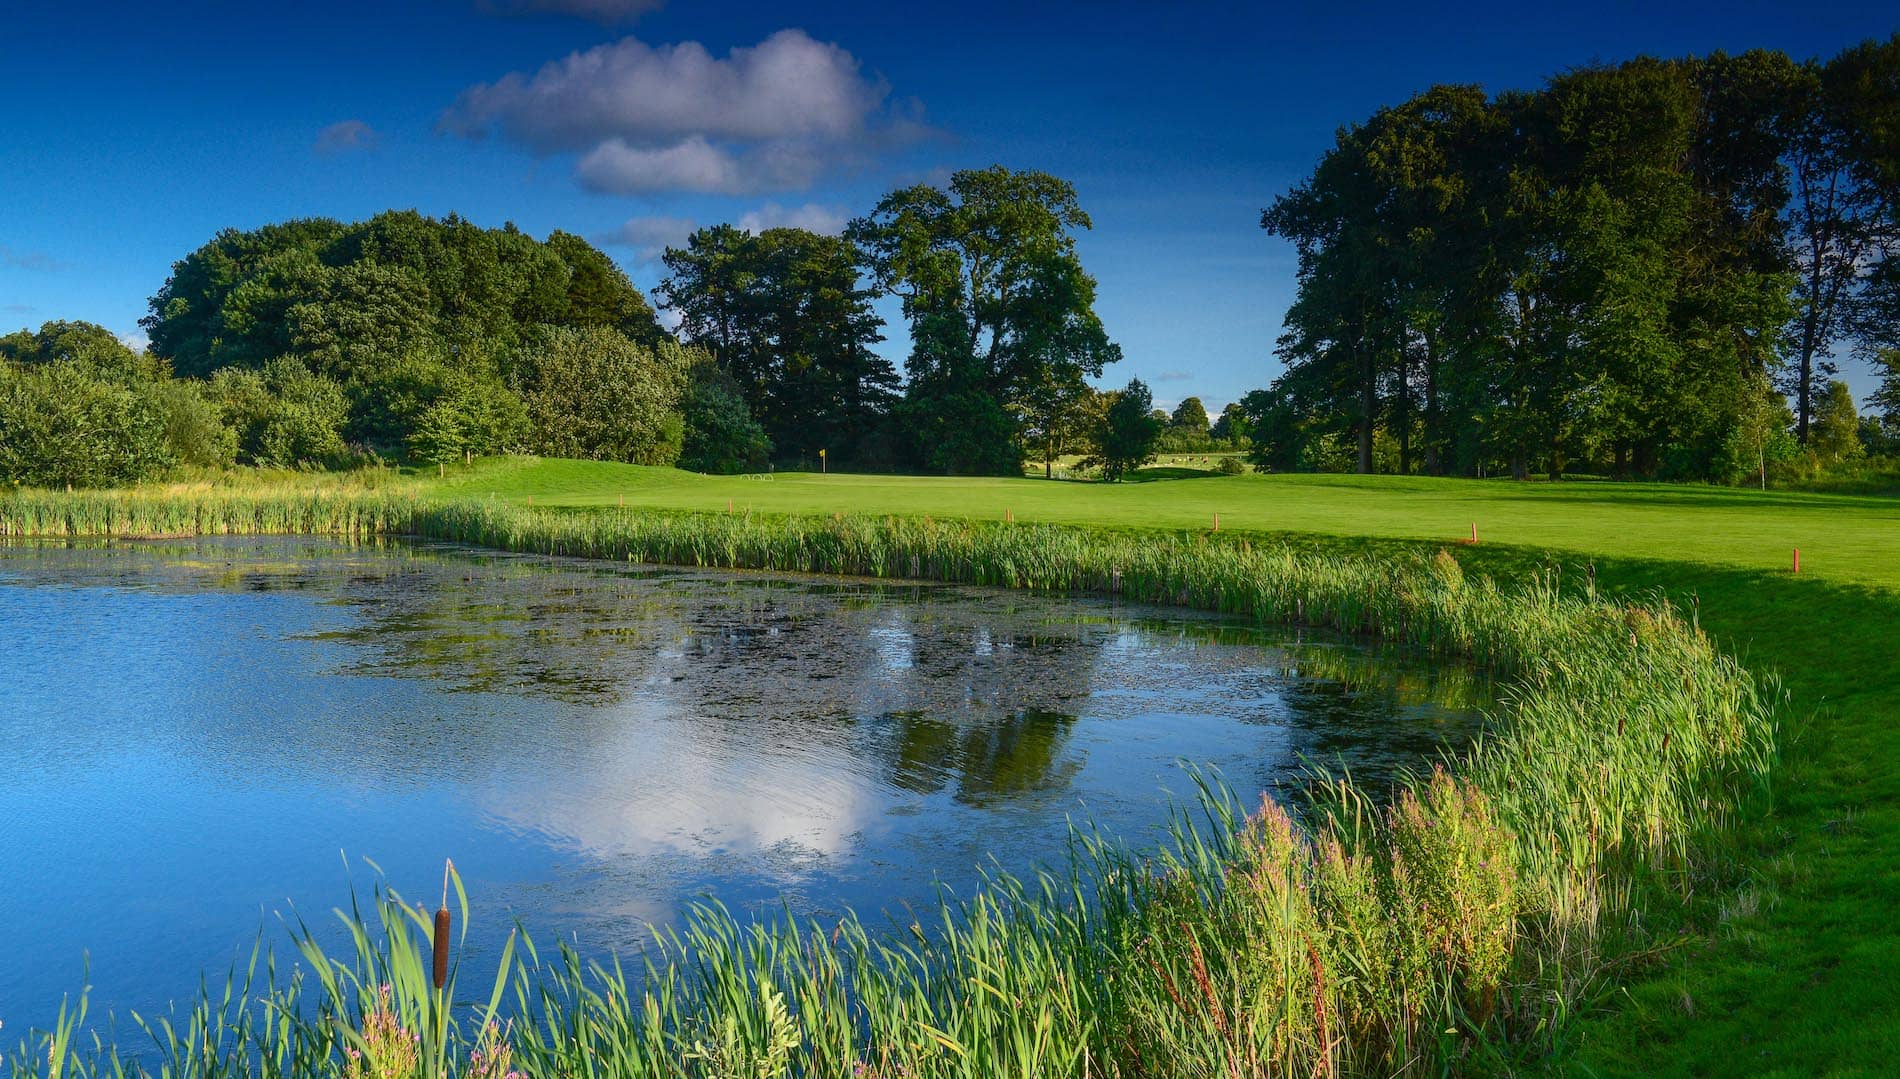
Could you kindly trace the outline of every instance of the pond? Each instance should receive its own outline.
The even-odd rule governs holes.
[[[686,571],[503,554],[428,544],[346,545],[297,538],[0,546],[0,775],[0,1021],[7,1043],[52,1020],[61,997],[90,983],[94,1021],[186,1001],[204,973],[216,984],[259,938],[283,946],[282,918],[317,922],[380,878],[416,900],[438,897],[443,858],[453,858],[471,893],[473,946],[491,951],[516,917],[542,941],[563,937],[591,956],[631,952],[698,898],[713,897],[740,914],[858,910],[871,925],[894,924],[946,886],[967,893],[988,866],[1019,873],[1061,859],[1072,823],[1092,822],[1135,845],[1158,842],[1170,808],[1194,797],[1185,762],[1215,768],[1242,797],[1295,794],[1309,763],[1350,770],[1370,787],[1473,735],[1492,690],[1478,673],[1340,639],[1162,608],[941,585]]]

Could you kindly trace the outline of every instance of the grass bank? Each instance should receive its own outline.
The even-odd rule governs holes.
[[[495,498],[443,500],[404,493],[355,496],[152,498],[135,495],[17,495],[0,501],[6,534],[121,535],[240,532],[409,533],[515,550],[624,560],[932,579],[1071,592],[1092,591],[1383,636],[1485,663],[1516,681],[1497,725],[1449,769],[1423,774],[1385,803],[1343,781],[1323,787],[1299,829],[1281,807],[1265,806],[1245,819],[1230,805],[1199,827],[1183,817],[1174,848],[1144,862],[1104,841],[1085,843],[1066,874],[1010,881],[942,912],[939,930],[888,940],[854,922],[742,927],[709,910],[657,954],[644,980],[522,947],[473,990],[432,990],[406,908],[386,904],[360,916],[357,954],[333,959],[304,944],[315,984],[269,981],[159,1033],[173,1075],[222,1074],[239,1058],[273,1074],[355,1073],[393,1053],[397,1074],[479,1074],[499,1058],[530,1074],[727,1075],[1157,1075],[1367,1073],[1513,1067],[1548,1058],[1578,1007],[1659,940],[1652,912],[1695,901],[1732,869],[1723,842],[1745,807],[1763,801],[1773,759],[1772,695],[1667,605],[1607,602],[1587,579],[1524,571],[1502,589],[1447,555],[1376,557],[1297,549],[1232,534],[1142,533],[901,517],[801,517],[534,509]],[[114,1052],[84,1053],[53,1041],[13,1060],[25,1072],[48,1050],[70,1071],[116,1069]],[[508,996],[519,1021],[505,1033],[488,1023]]]

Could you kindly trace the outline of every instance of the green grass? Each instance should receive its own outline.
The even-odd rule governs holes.
[[[1712,568],[1789,569],[1793,549],[1802,549],[1802,576],[1839,583],[1900,588],[1900,499],[1608,482],[1548,483],[1334,475],[1199,476],[1174,482],[1093,483],[1014,479],[787,473],[764,477],[709,477],[667,469],[559,460],[508,459],[452,473],[438,490],[547,506],[626,506],[705,511],[748,510],[771,513],[923,516],[1050,523],[1112,528],[1210,529],[1218,513],[1222,530],[1388,540],[1457,541],[1477,525],[1481,543],[1604,557],[1698,563]]]
[[[786,475],[763,479],[698,477],[678,472],[578,462],[509,460],[453,471],[447,480],[402,481],[392,499],[414,491],[533,506],[627,507],[802,514],[1044,521],[1111,530],[1175,529],[1207,533],[1218,511],[1223,532],[1276,536],[1314,553],[1427,553],[1479,526],[1481,544],[1457,549],[1464,565],[1519,581],[1555,562],[1575,578],[1589,562],[1605,590],[1699,600],[1695,615],[1719,643],[1753,669],[1777,671],[1795,700],[1772,802],[1744,822],[1720,889],[1691,890],[1679,907],[1655,910],[1656,955],[1646,964],[1610,968],[1580,1001],[1588,1008],[1550,1047],[1559,1070],[1603,1074],[1886,1074],[1900,1058],[1900,931],[1892,914],[1900,906],[1900,684],[1900,504],[1876,498],[1619,484],[1535,484],[1356,477],[1204,477],[1113,486],[1022,480]],[[1786,572],[1788,552],[1802,547],[1802,575]],[[313,522],[318,514],[306,506],[284,516]]]
[[[1883,1075],[1900,1065],[1900,760],[1900,500],[1860,496],[1621,483],[1535,483],[1354,476],[1246,476],[1116,486],[1005,479],[782,475],[765,482],[585,462],[488,462],[452,481],[468,492],[537,504],[722,509],[727,502],[769,511],[922,514],[1047,521],[1111,528],[1209,528],[1217,511],[1223,530],[1289,534],[1328,549],[1406,550],[1463,538],[1476,522],[1482,543],[1458,551],[1467,564],[1505,576],[1555,560],[1573,572],[1593,561],[1603,586],[1639,596],[1664,591],[1682,603],[1699,596],[1701,626],[1752,669],[1777,672],[1794,701],[1772,805],[1749,825],[1739,857],[1755,884],[1746,894],[1696,919],[1687,942],[1606,995],[1570,1033],[1561,1059],[1570,1070],[1605,1075]],[[1802,573],[1788,572],[1795,547],[1802,551]]]

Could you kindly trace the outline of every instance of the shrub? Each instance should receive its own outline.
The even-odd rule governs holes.
[[[637,344],[616,330],[600,327],[578,329],[546,327],[538,329],[511,357],[511,381],[525,403],[530,422],[529,441],[534,452],[554,456],[610,460],[652,465],[671,465],[678,459],[684,434],[679,408],[692,357],[670,340],[652,348]]]
[[[141,482],[171,465],[175,459],[166,440],[165,419],[149,394],[98,378],[82,361],[64,360],[26,367],[0,360],[0,480],[30,486],[109,486]]]
[[[754,420],[732,381],[710,363],[697,364],[682,405],[685,432],[678,467],[715,475],[764,471],[773,446],[763,427]]]
[[[236,431],[224,423],[218,403],[211,398],[206,384],[190,381],[166,379],[150,385],[146,392],[161,420],[164,440],[170,457],[179,464],[197,467],[216,468],[228,466],[234,462],[238,447]]]

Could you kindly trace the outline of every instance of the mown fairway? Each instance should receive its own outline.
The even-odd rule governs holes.
[[[1723,895],[1699,897],[1688,919],[1696,930],[1606,997],[1601,1011],[1572,1028],[1570,1066],[1600,1074],[1889,1074],[1900,1052],[1900,848],[1900,500],[1657,485],[1523,483],[1350,476],[1201,477],[1108,485],[1021,480],[782,474],[768,478],[704,477],[675,471],[564,461],[497,461],[430,483],[437,491],[550,505],[655,507],[805,514],[887,514],[1022,520],[1118,528],[1209,529],[1277,533],[1299,543],[1369,548],[1446,544],[1479,529],[1480,545],[1459,549],[1466,563],[1502,574],[1555,563],[1576,574],[1591,562],[1606,587],[1699,600],[1701,624],[1757,670],[1776,670],[1792,696],[1774,808],[1746,831],[1736,855],[1748,883]],[[1789,572],[1793,548],[1802,549],[1801,575]]]
[[[1319,475],[1224,477],[1210,474],[1118,484],[1009,479],[783,473],[766,477],[709,477],[673,470],[573,461],[525,459],[489,462],[450,477],[438,490],[559,506],[616,506],[775,513],[928,515],[1125,528],[1211,529],[1216,513],[1222,529],[1443,543],[1468,538],[1475,523],[1482,545],[1505,545],[1591,556],[1697,562],[1728,568],[1787,570],[1795,547],[1802,549],[1802,578],[1900,588],[1900,500],[1648,484],[1511,482]]]

